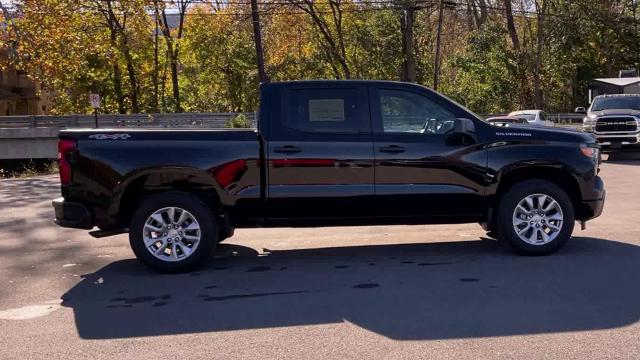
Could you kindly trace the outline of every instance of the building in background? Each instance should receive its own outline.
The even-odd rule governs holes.
[[[45,115],[49,114],[51,107],[51,99],[46,89],[41,82],[35,80],[30,77],[24,72],[10,66],[5,69],[0,71],[0,116],[21,115]],[[0,54],[0,58],[8,55],[6,54]]]
[[[607,94],[640,94],[640,79],[636,70],[621,70],[618,78],[597,78],[592,81],[589,87],[589,104],[595,96]]]

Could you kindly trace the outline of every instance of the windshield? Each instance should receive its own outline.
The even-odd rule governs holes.
[[[536,114],[517,114],[518,117],[526,119],[528,121],[534,121],[536,117]]]
[[[620,96],[618,97],[599,97],[595,98],[593,103],[591,107],[591,111],[599,111],[613,109],[625,109],[640,110],[640,96]]]
[[[486,120],[490,123],[515,123],[520,122],[516,119],[508,118],[494,118]]]

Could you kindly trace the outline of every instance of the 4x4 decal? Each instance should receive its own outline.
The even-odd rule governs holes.
[[[89,136],[89,138],[97,140],[125,140],[131,138],[131,135],[127,134],[94,134]]]

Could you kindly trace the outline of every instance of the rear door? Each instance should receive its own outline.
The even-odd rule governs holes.
[[[481,202],[484,189],[483,172],[486,161],[486,151],[467,141],[463,141],[452,132],[457,117],[463,117],[468,115],[453,104],[436,94],[424,89],[409,87],[389,87],[379,86],[371,89],[371,94],[374,141],[376,202],[378,211],[382,214],[393,216],[414,216],[418,217],[468,215],[478,215],[482,209]]]
[[[268,216],[273,219],[297,219],[301,218],[330,219],[364,216],[363,210],[374,195],[373,147],[367,89],[355,83],[338,84],[329,83],[325,85],[297,86],[284,89],[279,100],[280,110],[270,120],[270,128],[267,146],[267,192]]]

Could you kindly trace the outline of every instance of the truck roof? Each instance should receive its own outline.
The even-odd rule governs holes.
[[[640,94],[604,94],[602,95],[598,95],[593,99],[602,97],[606,98],[611,97],[640,97]]]
[[[319,85],[342,84],[366,85],[377,84],[410,85],[414,86],[425,87],[425,86],[419,84],[406,82],[385,80],[338,80],[318,79],[316,80],[298,80],[282,81],[278,81],[267,83],[262,83],[261,86],[275,86],[298,85]]]

